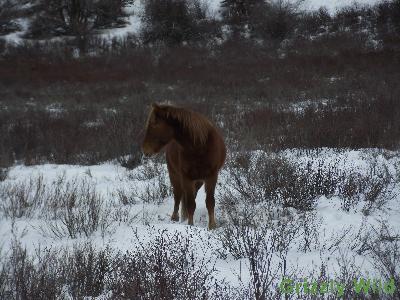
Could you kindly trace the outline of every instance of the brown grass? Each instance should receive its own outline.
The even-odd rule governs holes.
[[[352,7],[343,10],[335,16],[318,15],[299,18],[298,34],[283,44],[265,42],[260,44],[248,39],[230,39],[219,45],[215,43],[172,47],[143,47],[133,36],[121,41],[114,40],[111,47],[95,37],[90,40],[90,51],[94,51],[99,55],[73,58],[74,42],[57,43],[25,44],[15,47],[8,47],[0,60],[0,101],[4,108],[0,113],[0,155],[8,160],[23,159],[29,164],[43,161],[93,163],[132,153],[132,144],[136,145],[140,140],[148,104],[168,100],[207,115],[220,126],[232,148],[239,140],[244,148],[253,148],[261,145],[276,149],[296,147],[381,147],[398,150],[400,132],[398,123],[400,90],[398,86],[400,79],[400,39],[391,23],[394,15],[385,5],[381,10]],[[302,115],[287,110],[290,104],[308,100],[320,109],[309,109]],[[65,110],[56,119],[44,109],[55,102]],[[375,47],[364,30],[375,30],[379,46]],[[324,107],[316,103],[325,98],[330,104]],[[103,112],[114,108],[118,113],[111,115]],[[326,26],[324,32],[315,32],[321,24]],[[95,122],[97,126],[83,126]]]

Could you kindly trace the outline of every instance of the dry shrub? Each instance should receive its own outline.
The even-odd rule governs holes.
[[[46,220],[46,224],[37,228],[42,234],[58,238],[62,238],[66,237],[75,238],[82,236],[88,237],[98,231],[104,236],[109,229],[115,218],[111,213],[110,208],[106,205],[103,197],[98,193],[90,182],[84,180],[78,183],[76,179],[68,182],[64,177],[60,177],[50,184],[45,183],[41,175],[40,176],[35,179],[30,178],[28,182],[14,183],[6,183],[0,187],[0,197],[2,201],[0,208],[2,215],[7,218],[14,220],[18,218],[38,218]]]
[[[400,107],[391,96],[387,95],[372,101],[361,101],[347,102],[344,108],[337,106],[329,107],[322,111],[309,108],[302,114],[277,110],[270,108],[261,108],[244,114],[240,125],[233,130],[241,130],[237,133],[241,136],[245,133],[254,144],[264,145],[275,150],[290,148],[318,148],[322,147],[345,148],[353,149],[378,147],[377,148],[395,149],[399,146],[400,127],[397,120],[400,116]]]
[[[154,233],[153,240],[148,243],[137,237],[138,249],[127,253],[119,258],[120,263],[122,263],[120,272],[114,274],[119,276],[113,282],[114,297],[118,298],[129,299],[135,298],[140,299],[184,299],[215,299],[214,293],[218,292],[218,282],[213,276],[215,270],[210,265],[211,261],[197,257],[192,248],[192,242],[190,238],[179,233],[168,233],[165,231],[159,231]],[[208,288],[214,286],[212,290]]]
[[[7,177],[8,173],[8,168],[0,168],[0,181],[4,181]]]
[[[57,219],[50,219],[46,225],[39,228],[43,235],[49,235],[61,239],[66,237],[77,238],[82,236],[89,237],[96,232],[99,231],[103,237],[108,232],[113,221],[110,208],[106,206],[104,199],[101,195],[99,195],[91,185],[85,182],[76,186],[72,186],[72,190],[66,190],[66,194],[61,194],[60,204],[57,210]]]
[[[0,111],[0,153],[34,164],[49,161],[59,163],[77,163],[90,164],[131,154],[132,163],[120,158],[122,164],[134,166],[137,161],[138,146],[148,103],[154,101],[170,100],[217,117],[229,141],[239,141],[242,149],[259,149],[261,145],[277,150],[289,148],[342,147],[356,148],[375,147],[397,149],[399,144],[399,106],[396,100],[399,94],[399,54],[394,46],[389,47],[379,33],[369,34],[377,26],[375,8],[352,7],[344,10],[335,17],[320,11],[299,21],[296,36],[279,45],[272,43],[265,44],[250,38],[234,39],[206,45],[199,43],[172,47],[144,46],[134,37],[108,42],[93,37],[90,56],[75,57],[76,45],[67,43],[27,43],[16,46],[8,46],[0,61],[0,97],[9,110]],[[282,109],[297,101],[316,102],[327,98],[332,104],[322,110],[308,110],[303,115]],[[57,100],[66,111],[58,120],[51,120],[42,107]],[[80,125],[87,121],[94,123],[102,118],[103,123],[96,127],[86,128]],[[310,37],[309,31],[317,30],[317,26],[326,28],[326,32]],[[385,15],[388,8],[382,7],[382,24],[394,18]],[[385,38],[395,43],[396,33],[386,31]],[[115,116],[104,116],[104,109],[117,109]],[[344,24],[350,24],[349,30],[339,30]],[[35,109],[25,109],[34,105]]]
[[[0,197],[2,200],[0,208],[4,217],[12,219],[26,217],[33,217],[36,211],[41,208],[45,200],[46,194],[46,189],[42,178],[44,177],[40,176],[35,179],[30,179],[29,181],[15,184],[8,183],[1,186],[0,193]]]
[[[59,116],[47,111],[30,111],[23,113],[18,113],[18,116],[13,118],[11,114],[7,114],[2,127],[2,135],[0,139],[6,148],[4,155],[13,154],[17,160],[23,160],[26,165],[36,164],[46,162],[77,164],[95,164],[107,160],[113,159],[130,154],[134,157],[138,156],[139,135],[143,126],[141,120],[144,116],[139,117],[137,112],[126,111],[110,113],[83,109],[74,111],[61,112]]]
[[[3,258],[0,274],[0,297],[3,299],[54,299],[60,295],[60,288],[59,281],[56,275],[59,267],[55,261],[53,256],[47,250],[40,249],[37,257],[31,257],[18,241],[13,241],[11,250],[8,257]],[[34,259],[38,258],[38,264]]]
[[[198,257],[192,248],[192,242],[190,236],[179,233],[168,233],[163,231],[153,233],[153,240],[147,243],[137,236],[137,249],[124,253],[114,253],[110,248],[96,249],[91,243],[75,244],[72,249],[65,248],[57,249],[36,249],[35,255],[31,255],[18,241],[14,241],[10,253],[2,258],[0,270],[0,299],[50,299],[67,298],[82,299],[88,297],[103,297],[110,299],[227,299],[228,289],[224,283],[216,279],[212,261]]]
[[[398,287],[400,283],[400,273],[399,266],[400,255],[399,251],[400,247],[400,237],[398,232],[391,228],[383,221],[378,228],[372,228],[372,235],[368,237],[369,254],[371,255],[375,267],[381,274],[383,278],[388,281],[393,279],[395,287]],[[393,297],[397,298],[400,297],[400,292],[398,288],[395,288]]]
[[[3,299],[53,299],[69,297],[78,298],[99,296],[103,293],[106,280],[105,276],[110,272],[110,267],[111,255],[109,249],[96,251],[90,244],[85,244],[76,246],[71,250],[62,249],[58,251],[38,248],[35,255],[30,255],[20,242],[14,240],[10,255],[5,257],[3,261],[1,274],[3,282],[0,282],[0,297]]]
[[[243,280],[240,266],[240,273],[234,275],[237,275],[240,283],[240,297],[243,299],[280,299],[278,287],[278,280],[291,275],[292,270],[288,269],[286,260],[289,246],[294,238],[299,232],[299,228],[295,222],[274,222],[260,223],[249,215],[246,219],[231,219],[229,225],[225,226],[218,233],[218,238],[221,242],[221,249],[218,250],[219,255],[226,259],[227,255],[231,255],[236,259],[244,259],[244,262],[249,271],[250,281]]]
[[[171,187],[165,161],[159,158],[148,159],[139,167],[133,171],[133,173],[128,175],[129,178],[135,180],[135,181],[130,187],[128,191],[121,192],[124,197],[120,199],[131,199],[130,203],[138,201],[138,200],[146,204],[161,204],[168,197],[172,196],[172,187]]]
[[[394,196],[391,192],[397,179],[390,174],[386,168],[377,168],[372,161],[368,174],[360,174],[353,170],[341,170],[335,162],[326,166],[320,161],[315,167],[308,163],[305,167],[281,156],[260,152],[231,154],[231,159],[228,163],[228,179],[222,193],[220,202],[223,212],[232,220],[239,216],[243,219],[251,219],[260,215],[260,210],[267,211],[271,214],[279,208],[293,207],[300,211],[309,211],[314,209],[317,198],[321,196],[329,197],[338,196],[341,202],[341,208],[346,211],[362,206],[363,213],[367,215],[373,210],[381,208],[390,199]]]

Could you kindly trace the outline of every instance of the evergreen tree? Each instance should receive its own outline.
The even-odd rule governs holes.
[[[147,0],[145,6],[145,12],[143,18],[143,22],[142,37],[145,43],[152,43],[158,41],[160,41],[169,45],[178,45],[185,41],[199,40],[205,32],[200,24],[204,21],[206,23],[206,15],[198,0],[193,0],[189,2],[188,0]]]

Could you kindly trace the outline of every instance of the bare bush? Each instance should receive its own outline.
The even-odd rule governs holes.
[[[32,217],[36,211],[36,209],[40,208],[44,201],[46,191],[42,176],[39,176],[35,179],[31,179],[26,182],[14,184],[7,184],[3,186],[0,191],[1,205],[1,210],[4,216],[12,219],[24,217]]]
[[[118,225],[125,224],[129,226],[140,216],[141,212],[136,212],[133,214],[134,209],[130,206],[125,205],[121,207],[118,207],[112,211],[112,220],[118,224]]]
[[[393,281],[393,287],[398,287],[400,283],[400,268],[399,270],[400,262],[400,237],[398,233],[388,226],[385,222],[382,222],[379,228],[374,228],[369,240],[369,252],[372,258],[372,261],[376,269],[380,271],[382,277],[388,281]],[[390,297],[400,298],[400,292],[398,288],[394,288]]]
[[[143,126],[140,122],[143,117],[135,116],[136,113],[127,111],[122,113],[109,114],[103,111],[81,109],[74,112],[62,112],[56,118],[50,111],[32,111],[24,113],[18,113],[16,118],[9,114],[3,118],[4,125],[0,139],[3,144],[7,147],[1,155],[8,156],[14,154],[17,159],[23,158],[26,165],[38,164],[47,161],[58,163],[96,164],[101,161],[124,157],[130,154],[134,157],[138,157],[138,136]],[[130,163],[137,163],[137,158]],[[94,123],[88,122],[89,117]],[[122,130],[125,134],[121,134]]]
[[[127,190],[124,188],[120,188],[115,191],[116,195],[120,203],[121,203],[124,205],[132,204],[136,204],[138,203],[138,199],[136,197],[136,193],[131,189]]]
[[[71,250],[64,250],[57,258],[60,264],[64,264],[58,276],[62,276],[63,284],[62,288],[64,293],[74,298],[93,297],[101,296],[106,290],[108,277],[113,268],[113,255],[110,248],[108,248],[97,250],[89,243],[81,245],[77,245]]]
[[[75,244],[72,249],[65,248],[55,249],[36,249],[34,254],[30,253],[15,239],[10,253],[1,257],[0,278],[0,299],[49,299],[68,298],[81,299],[101,296],[109,299],[227,299],[229,290],[225,283],[216,279],[211,259],[198,258],[192,247],[193,242],[188,234],[160,232],[153,232],[153,240],[146,242],[136,235],[137,243],[137,249],[123,253],[114,253],[110,248],[96,249],[91,243]]]
[[[290,271],[287,267],[286,256],[291,242],[298,231],[297,226],[290,222],[285,224],[279,222],[267,224],[255,224],[253,220],[231,220],[230,224],[223,228],[218,237],[222,244],[222,248],[219,251],[220,255],[225,256],[230,253],[236,259],[246,259],[246,264],[249,270],[250,276],[250,282],[242,281],[241,274],[236,274],[241,282],[242,296],[247,299],[274,299],[279,297],[277,278],[283,278],[290,275]]]
[[[9,169],[7,168],[0,168],[0,182],[5,180],[7,177]]]
[[[132,172],[132,174],[128,174],[128,178],[135,180],[136,182],[130,186],[128,190],[119,190],[120,201],[121,199],[123,203],[133,203],[139,200],[144,203],[161,204],[167,197],[172,196],[172,189],[168,178],[168,174],[166,169],[166,165],[156,160],[151,160],[149,159],[143,164]]]
[[[110,209],[105,204],[104,198],[95,191],[94,187],[84,181],[80,184],[74,185],[58,196],[60,196],[56,201],[52,200],[51,203],[58,203],[57,215],[57,219],[53,220],[50,220],[46,227],[40,227],[39,230],[46,235],[51,235],[58,238],[63,238],[67,236],[71,238],[76,238],[80,236],[84,236],[88,237],[97,231],[99,231],[103,237],[107,231],[108,232],[113,221],[110,214]]]
[[[153,240],[147,243],[137,236],[138,249],[127,253],[119,258],[121,263],[119,272],[114,274],[119,276],[112,279],[112,289],[115,291],[114,296],[118,298],[130,299],[134,298],[141,299],[215,299],[214,292],[208,288],[212,287],[218,289],[218,281],[213,277],[214,269],[210,266],[210,260],[199,258],[198,259],[192,248],[192,242],[190,238],[179,233],[168,233],[165,231],[160,231],[153,234]]]
[[[345,285],[344,292],[345,290],[344,297],[348,297],[355,298],[358,296],[354,289],[354,280],[362,278],[362,274],[360,268],[357,264],[355,260],[354,254],[349,251],[347,252],[339,249],[339,257],[337,258],[339,270],[336,275],[336,279],[340,282]],[[377,294],[373,296],[378,296]]]
[[[370,173],[361,175],[362,174],[353,173],[347,174],[344,171],[339,178],[339,183],[336,188],[336,192],[342,199],[342,209],[348,211],[358,205],[361,201],[365,204],[362,210],[365,215],[369,215],[374,209],[380,209],[386,203],[395,196],[391,193],[393,185],[397,180],[390,174],[385,166],[382,170],[373,165],[373,162],[370,167]]]
[[[59,276],[57,276],[58,266],[50,252],[46,249],[38,249],[37,253],[38,257],[33,257],[29,255],[27,251],[19,242],[14,240],[12,244],[11,252],[9,256],[3,258],[0,274],[0,298],[5,299],[54,299],[60,295],[60,289]]]
[[[314,211],[310,211],[308,212],[304,212],[300,214],[292,221],[295,225],[291,225],[298,228],[298,237],[297,241],[298,245],[298,249],[304,252],[307,252],[315,250],[319,248],[320,230],[321,220],[317,219],[316,212]]]
[[[392,196],[390,192],[396,181],[386,168],[378,168],[371,162],[369,174],[360,174],[354,171],[341,170],[335,163],[325,166],[320,160],[315,167],[309,163],[303,166],[278,155],[261,152],[241,154],[234,154],[228,166],[229,180],[222,194],[221,205],[223,212],[230,217],[239,215],[243,212],[249,213],[254,212],[259,214],[259,210],[255,209],[247,211],[244,207],[262,207],[271,213],[278,208],[292,207],[302,211],[309,211],[313,209],[316,201],[319,196],[331,197],[336,196],[340,198],[342,210],[348,211],[362,204],[362,210],[364,214],[368,214],[374,209],[380,209]]]
[[[156,180],[149,183],[144,183],[145,187],[139,187],[134,190],[134,194],[136,198],[147,204],[151,203],[156,204],[161,204],[167,197],[172,196],[172,190],[170,185],[166,183],[166,176],[161,176]]]
[[[88,237],[99,230],[103,237],[110,228],[111,224],[114,220],[110,212],[110,208],[105,205],[104,198],[96,192],[94,186],[89,182],[84,180],[79,183],[76,180],[68,181],[62,176],[49,185],[45,184],[42,175],[35,179],[31,179],[27,182],[12,184],[11,183],[4,185],[0,191],[0,197],[2,200],[1,209],[2,213],[5,217],[13,219],[25,217],[32,218],[43,218],[47,221],[46,225],[37,228],[42,234],[60,238],[68,236],[74,238],[81,236]]]
[[[142,154],[138,147],[140,145],[136,144],[133,146],[137,149],[133,149],[133,154],[125,156],[121,156],[117,158],[118,162],[124,167],[131,170],[139,166],[141,162]]]
[[[277,149],[288,148],[346,147],[355,148],[371,147],[392,148],[396,147],[400,130],[395,121],[400,113],[400,107],[394,103],[394,98],[388,94],[372,101],[356,99],[352,102],[349,98],[335,107],[328,107],[323,111],[308,109],[302,114],[278,111],[267,107],[251,111],[242,115],[240,130],[247,132],[248,138],[257,144],[262,144],[269,148]],[[265,135],[265,128],[268,128],[270,135]],[[340,106],[346,106],[341,110]]]
[[[300,284],[296,287],[296,292],[297,296],[301,295],[301,299],[309,300],[316,299],[336,299],[341,298],[348,299],[369,299],[368,296],[361,294],[355,292],[354,285],[354,280],[361,277],[361,270],[356,264],[355,259],[352,253],[339,250],[339,255],[337,259],[338,269],[335,273],[334,277],[332,277],[332,269],[330,269],[331,263],[327,260],[323,260],[319,268],[316,268],[309,273],[307,277],[298,279]],[[289,289],[287,295],[288,296],[293,293],[295,289]],[[306,279],[308,278],[312,278],[311,282]],[[323,289],[325,292],[318,295]],[[377,295],[373,294],[373,300]]]
[[[46,249],[36,249],[36,255],[28,254],[27,250],[17,241],[14,241],[10,255],[4,258],[1,275],[0,290],[0,297],[3,299],[55,299],[67,297],[71,297],[78,298],[99,296],[104,290],[106,280],[105,276],[110,273],[111,263],[111,254],[109,249],[100,250],[96,251],[90,244],[76,245],[70,252],[66,249],[61,249],[57,251]]]
[[[242,155],[238,155],[233,161],[229,171],[231,181],[229,187],[226,191],[227,195],[222,197],[228,201],[233,201],[239,198],[247,203],[259,204],[264,203],[271,207],[272,206],[281,205],[281,207],[294,207],[301,210],[309,210],[313,208],[315,199],[318,194],[318,190],[314,184],[318,184],[317,178],[315,181],[310,180],[309,174],[304,174],[304,170],[300,171],[296,170],[295,166],[283,158],[276,156],[270,156],[260,153],[253,155],[249,153]]]

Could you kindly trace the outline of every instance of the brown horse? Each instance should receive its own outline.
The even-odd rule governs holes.
[[[142,146],[143,153],[147,156],[160,152],[165,146],[166,152],[166,157],[170,180],[173,188],[174,200],[174,208],[171,219],[175,221],[179,221],[178,210],[182,201],[181,214],[182,221],[188,219],[188,224],[193,226],[193,217],[196,206],[195,199],[198,191],[204,183],[206,194],[206,205],[209,217],[208,229],[212,229],[216,227],[214,212],[215,202],[214,194],[219,171],[224,163],[226,155],[226,148],[222,137],[214,125],[201,114],[186,109],[168,105],[153,104],[147,120],[145,137]]]

